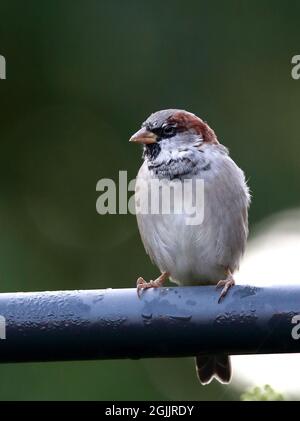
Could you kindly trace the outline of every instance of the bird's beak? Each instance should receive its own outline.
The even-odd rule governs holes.
[[[157,136],[153,133],[149,131],[145,128],[143,127],[131,137],[129,141],[134,143],[145,144],[149,144],[156,143],[157,141]]]

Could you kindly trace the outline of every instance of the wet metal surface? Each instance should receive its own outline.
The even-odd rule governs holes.
[[[300,352],[300,340],[292,339],[292,330],[295,326],[291,320],[296,314],[300,314],[300,287],[287,287],[261,288],[246,286],[234,286],[222,302],[218,304],[219,293],[212,287],[178,287],[144,291],[139,300],[135,289],[45,292],[0,294],[0,314],[6,321],[5,339],[0,339],[0,362],[73,360],[86,359],[165,357],[193,356],[200,353],[220,351],[233,354]]]

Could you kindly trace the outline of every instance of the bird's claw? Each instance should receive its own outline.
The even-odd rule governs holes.
[[[216,289],[223,287],[223,288],[220,294],[218,301],[219,304],[221,301],[226,295],[228,291],[231,287],[235,285],[235,282],[233,278],[229,278],[231,279],[221,280],[220,280],[216,286]]]
[[[137,280],[136,287],[137,285],[137,294],[140,299],[141,294],[144,289],[149,289],[147,288],[155,287],[153,279],[148,282],[145,281],[144,278],[140,277]]]
[[[167,278],[168,277],[168,273],[167,272],[163,272],[158,278],[154,280],[151,280],[148,282],[145,281],[144,278],[140,277],[137,279],[136,287],[137,285],[137,294],[140,299],[141,294],[144,289],[155,288],[161,287]]]

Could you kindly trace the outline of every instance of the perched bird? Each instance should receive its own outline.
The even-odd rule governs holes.
[[[216,285],[216,288],[223,288],[219,297],[219,302],[224,298],[230,287],[234,285],[233,273],[237,269],[245,248],[248,231],[248,207],[251,200],[243,172],[229,156],[227,148],[220,144],[214,131],[201,119],[188,111],[173,109],[157,111],[142,124],[142,128],[131,137],[130,141],[143,145],[143,163],[138,173],[137,184],[148,183],[155,179],[162,179],[167,183],[175,180],[183,184],[185,180],[201,179],[204,183],[204,211],[202,223],[198,225],[188,225],[186,212],[165,214],[161,213],[137,213],[139,231],[146,251],[161,273],[157,279],[146,282],[141,276],[137,281],[137,290],[139,295],[143,289],[160,287],[168,278],[179,285]],[[196,356],[196,367],[198,378],[202,384],[207,384],[215,377],[224,384],[231,380],[231,363],[228,355],[227,354]],[[148,201],[148,192],[139,191],[139,201]]]

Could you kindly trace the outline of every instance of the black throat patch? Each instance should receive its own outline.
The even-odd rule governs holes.
[[[151,144],[145,145],[143,151],[143,156],[144,160],[146,158],[150,161],[152,161],[156,159],[159,154],[161,150],[161,148],[159,144],[157,143],[153,143]]]

